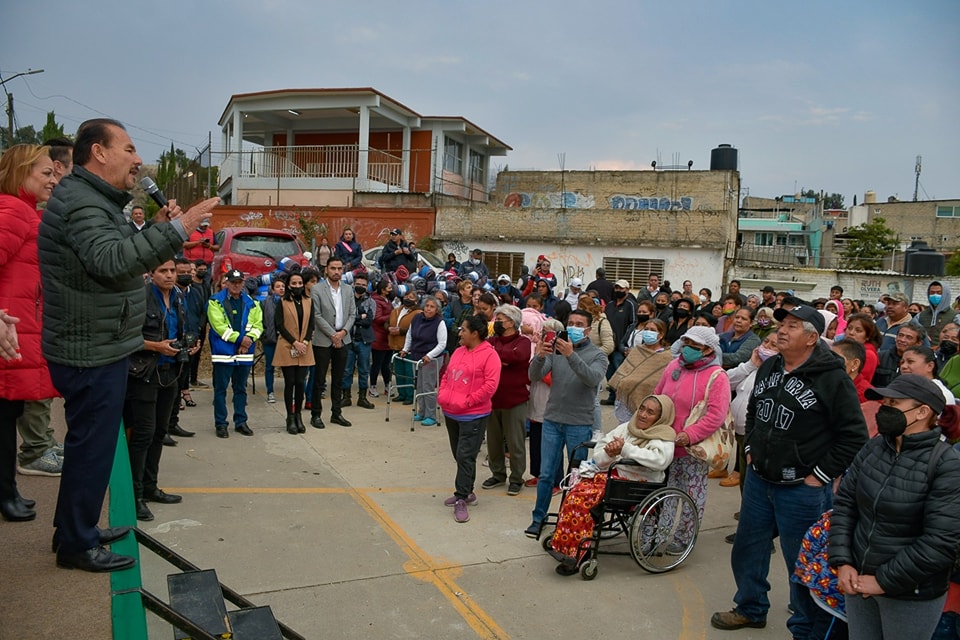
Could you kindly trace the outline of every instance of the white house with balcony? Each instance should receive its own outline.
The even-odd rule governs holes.
[[[289,89],[232,95],[221,117],[222,145],[218,192],[226,204],[258,206],[353,206],[356,193],[442,194],[464,199],[486,201],[491,156],[505,156],[512,148],[461,116],[423,116],[373,88]]]

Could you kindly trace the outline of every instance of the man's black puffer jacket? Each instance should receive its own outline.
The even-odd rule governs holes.
[[[927,483],[930,457],[941,433],[939,427],[930,431],[904,436],[899,454],[893,440],[878,435],[862,448],[842,482],[834,503],[828,555],[832,567],[851,565],[861,574],[874,575],[887,596],[907,600],[930,600],[946,592],[960,540],[960,454],[951,448],[941,454],[932,482]]]

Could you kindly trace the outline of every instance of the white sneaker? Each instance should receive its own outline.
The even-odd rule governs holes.
[[[267,402],[270,403],[274,403],[276,402],[275,395],[274,393],[268,393],[267,396]]]
[[[372,397],[377,398],[381,396],[377,390],[376,386],[375,386],[368,388],[368,394]]]

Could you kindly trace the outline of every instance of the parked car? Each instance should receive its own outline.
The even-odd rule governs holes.
[[[430,251],[421,250],[418,247],[417,252],[420,265],[426,264],[430,266],[436,273],[440,273],[443,269],[444,261]],[[379,273],[380,268],[376,261],[383,249],[383,245],[364,251],[363,258],[363,263],[369,272],[375,273]]]
[[[285,259],[291,260],[303,267],[309,265],[310,255],[296,236],[286,231],[267,228],[227,227],[215,232],[215,242],[221,247],[212,260],[211,273],[218,275],[232,269],[237,269],[249,277],[258,277],[282,268],[281,261]]]

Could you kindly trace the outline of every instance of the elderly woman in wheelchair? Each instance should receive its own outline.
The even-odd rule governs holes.
[[[595,444],[587,442],[580,446],[595,446],[592,459],[585,461],[569,477],[576,482],[565,493],[559,513],[555,515],[556,530],[542,542],[544,547],[560,563],[555,570],[562,575],[573,575],[579,571],[586,580],[596,576],[596,557],[600,539],[627,533],[631,541],[630,555],[644,568],[652,572],[667,571],[688,555],[692,539],[679,550],[676,539],[662,534],[677,531],[672,524],[679,511],[693,508],[688,496],[681,491],[665,487],[665,471],[673,460],[675,433],[672,425],[675,413],[673,401],[666,395],[646,396],[630,421],[617,427]],[[666,564],[649,560],[656,555],[662,557],[668,554],[675,559]]]

